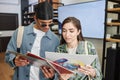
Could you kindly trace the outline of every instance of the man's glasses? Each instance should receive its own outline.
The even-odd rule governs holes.
[[[52,23],[48,24],[44,23],[40,23],[41,28],[42,27],[46,27],[47,26],[51,27],[55,24]]]
[[[46,24],[48,23],[39,22],[38,20],[38,24],[42,27],[46,27],[47,26],[51,27],[55,24],[53,22]]]

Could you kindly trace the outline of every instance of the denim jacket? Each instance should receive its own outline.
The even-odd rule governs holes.
[[[49,30],[49,31],[45,33],[45,34],[41,40],[41,49],[39,54],[41,57],[45,57],[45,51],[53,52],[57,49],[56,48],[59,44],[59,40],[57,36],[52,32]],[[36,37],[36,35],[33,31],[34,22],[29,25],[24,27],[24,32],[22,42],[22,44],[20,48],[20,53],[25,54],[27,53],[27,51],[31,52],[31,49],[33,45],[34,41]],[[12,67],[16,67],[13,61],[15,57],[15,55],[7,53],[8,50],[15,51],[17,51],[17,48],[16,41],[18,29],[16,29],[8,44],[6,52],[5,61]],[[31,65],[26,65],[28,66],[20,67],[15,68],[14,77],[13,75],[13,80],[19,80],[17,79],[22,80],[29,80],[30,68]],[[39,78],[40,76],[40,80],[50,80],[45,78],[44,77],[44,76],[42,72],[40,70]],[[53,77],[56,78],[53,80],[57,80],[57,76]],[[18,76],[18,78],[16,77]],[[17,74],[18,72],[18,75]]]

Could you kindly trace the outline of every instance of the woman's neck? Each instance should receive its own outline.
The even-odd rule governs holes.
[[[70,48],[74,48],[78,46],[78,41],[77,40],[70,43],[67,43],[67,47]]]

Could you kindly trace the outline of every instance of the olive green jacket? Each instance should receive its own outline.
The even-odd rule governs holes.
[[[76,51],[76,54],[84,54],[93,55],[97,55],[97,53],[94,46],[91,42],[87,41],[80,41]],[[98,57],[97,57],[91,65],[94,69],[95,67],[96,73],[96,77],[95,78],[91,78],[91,80],[102,80],[102,76],[101,69]],[[85,76],[87,75],[80,73],[82,74],[75,74],[74,76],[70,76],[72,77],[67,80],[89,80],[88,77],[89,76]],[[68,53],[66,44],[63,44],[57,47],[57,51],[60,53]]]

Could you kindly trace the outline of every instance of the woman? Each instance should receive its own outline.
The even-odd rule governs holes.
[[[87,41],[85,41],[82,35],[82,31],[80,22],[77,18],[73,17],[69,17],[65,19],[62,24],[62,31],[61,44],[62,45],[58,46],[57,51],[61,53],[75,54],[79,54],[79,55],[83,54],[92,55],[97,55],[97,53],[94,46],[91,42]],[[82,66],[81,67],[79,70],[81,74],[76,74],[68,79],[69,80],[89,80],[87,79],[96,80],[102,80],[101,70],[100,65],[98,58],[90,65]],[[66,77],[65,75],[64,77]]]

